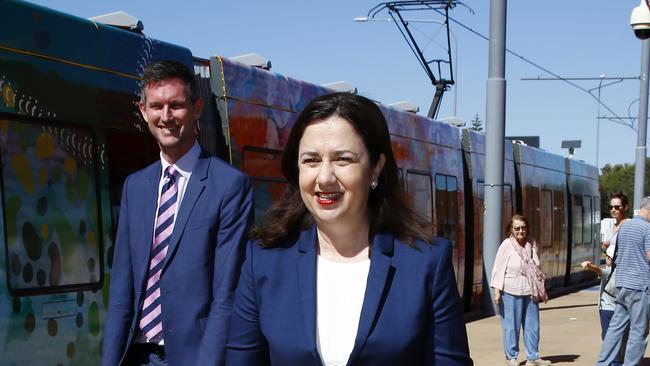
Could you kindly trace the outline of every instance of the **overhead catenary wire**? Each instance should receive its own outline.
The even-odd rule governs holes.
[[[511,50],[506,47],[506,52],[518,58],[522,61],[548,74],[553,76],[558,80],[562,81],[590,95],[599,104],[614,116],[611,121],[633,128],[633,126],[624,122],[625,118],[621,117],[587,89],[563,77],[517,53]],[[452,17],[448,17],[449,20],[472,33],[484,39],[489,41],[489,37],[486,36],[457,20]],[[431,9],[439,14],[445,16],[439,9]],[[640,77],[636,78],[640,80]]]

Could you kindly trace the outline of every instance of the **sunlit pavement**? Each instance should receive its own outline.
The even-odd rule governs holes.
[[[598,298],[598,287],[590,288],[549,300],[547,304],[541,304],[540,309],[541,335],[540,346],[540,354],[542,358],[552,361],[554,365],[594,365],[598,355],[602,341],[600,337],[600,325],[597,302]],[[469,339],[471,356],[476,366],[484,366],[505,365],[505,359],[502,342],[500,317],[495,316],[466,323]],[[523,342],[523,333],[520,337],[520,351],[519,360],[521,365],[525,364],[525,350]],[[650,366],[650,352],[646,351],[645,358],[641,365]]]

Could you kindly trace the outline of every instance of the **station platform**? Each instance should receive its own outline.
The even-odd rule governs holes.
[[[539,349],[541,358],[552,361],[554,365],[569,365],[574,366],[593,365],[596,361],[602,342],[600,336],[600,322],[598,312],[598,285],[555,298],[540,306],[540,316],[541,332]],[[505,358],[503,348],[500,317],[498,315],[468,322],[466,326],[469,340],[471,356],[476,366],[498,366],[505,365]],[[525,364],[525,351],[522,334],[520,338],[520,351],[519,360],[521,365]],[[644,359],[640,365],[650,366],[650,353],[647,349]]]

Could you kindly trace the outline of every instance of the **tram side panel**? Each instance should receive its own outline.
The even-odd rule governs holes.
[[[539,149],[515,143],[515,158],[521,198],[521,211],[529,220],[529,232],[537,241],[541,264],[548,277],[547,284],[549,288],[560,288],[566,285],[565,280],[565,270],[568,258],[567,229],[568,217],[566,185],[566,170],[563,158]]]
[[[470,265],[466,274],[466,292],[471,291],[471,296],[465,297],[465,306],[467,310],[476,310],[481,307],[484,278],[483,277],[484,201],[485,163],[485,135],[468,129],[463,129],[463,144],[464,162],[466,170],[466,189],[470,193],[465,195],[468,221],[467,226],[467,260]],[[508,139],[504,144],[504,178],[503,201],[503,220],[501,230],[505,229],[517,206],[515,190],[515,173],[513,157],[513,145]],[[494,243],[498,246],[501,243]]]
[[[263,220],[264,212],[275,200],[282,199],[287,184],[281,174],[281,154],[298,113],[315,97],[332,91],[323,87],[289,78],[279,74],[247,66],[218,57],[210,59],[212,78],[212,91],[219,107],[219,113],[225,121],[224,129],[229,131],[228,146],[232,164],[239,168],[252,178],[256,205],[256,220]],[[462,200],[463,191],[460,146],[458,130],[450,126],[438,128],[439,123],[409,113],[380,106],[387,119],[391,131],[393,143],[406,187],[410,181],[412,193],[418,184],[429,192],[429,205],[422,205],[417,209],[433,222],[441,236],[449,238],[454,245],[454,266],[461,285],[464,271],[464,218],[460,216],[464,210]],[[434,136],[442,141],[453,141],[456,145],[450,150],[454,153],[442,153],[439,147],[434,153],[420,147],[413,136],[423,137]],[[417,173],[428,172],[427,176]]]
[[[570,246],[570,261],[565,270],[570,285],[594,279],[594,274],[582,271],[580,265],[582,261],[588,260],[594,263],[599,263],[600,257],[600,211],[599,180],[597,168],[571,159],[566,159],[567,175],[567,185],[569,193],[569,200],[571,207],[570,233],[571,237]]]
[[[433,224],[436,236],[447,238],[451,241],[453,250],[452,257],[459,293],[464,296],[464,289],[466,261],[464,184],[462,166],[462,152],[460,144],[460,130],[455,127],[435,121],[410,113],[382,107],[382,111],[387,116],[394,150],[406,192],[417,212]]]
[[[113,142],[127,150],[122,139],[113,140],[107,130],[124,130],[137,137],[147,133],[146,126],[138,117],[138,76],[141,66],[156,57],[181,59],[191,65],[189,51],[151,40],[143,36],[116,29],[26,3],[9,1],[0,3],[0,20],[7,28],[21,31],[0,33],[0,90],[0,151],[1,171],[0,284],[0,365],[64,365],[99,364],[102,350],[102,330],[105,321],[115,220],[111,218],[114,206],[112,191],[115,166],[109,159]],[[131,171],[137,167],[129,165],[116,170]]]
[[[273,202],[283,198],[287,185],[281,172],[281,155],[297,115],[313,98],[332,91],[325,88],[265,70],[248,66],[219,57],[213,57],[210,61],[212,85],[212,93],[214,94],[223,129],[227,134],[227,152],[230,163],[251,177],[253,186],[256,222],[262,221],[266,211]]]

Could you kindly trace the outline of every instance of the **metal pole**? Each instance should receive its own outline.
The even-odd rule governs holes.
[[[493,291],[489,284],[492,270],[498,247],[503,239],[502,226],[502,215],[504,164],[505,106],[506,102],[505,60],[506,44],[506,18],[507,0],[491,0],[490,11],[489,67],[487,85],[486,112],[486,142],[485,181],[484,240],[483,247],[484,279],[483,283],[489,286],[483,290],[484,310],[492,315],[497,312],[493,305]]]
[[[634,210],[636,214],[640,208],[640,203],[645,194],[644,191],[645,175],[647,127],[648,107],[648,75],[650,72],[650,40],[647,39],[642,41],[642,56],[640,82],[639,116],[638,125],[638,130],[635,167],[634,188]]]
[[[600,124],[600,118],[601,106],[599,102],[598,106],[597,115],[597,122],[596,149],[596,166],[598,170],[598,172],[600,172],[599,163],[599,146]],[[598,99],[600,102],[601,98],[601,91],[603,79],[602,80],[602,76],[600,82],[599,80],[598,93]]]

